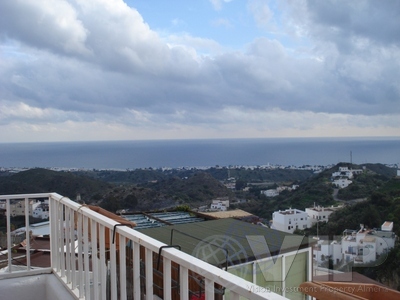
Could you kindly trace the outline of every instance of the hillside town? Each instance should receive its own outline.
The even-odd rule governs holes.
[[[209,264],[257,284],[287,299],[309,299],[313,294],[304,293],[307,282],[316,282],[324,276],[348,276],[354,267],[379,265],[398,243],[394,220],[387,219],[378,227],[370,227],[365,224],[359,224],[359,228],[340,228],[341,234],[331,236],[321,233],[323,227],[331,223],[331,218],[340,215],[352,202],[339,201],[333,205],[320,205],[315,201],[313,205],[303,208],[290,207],[274,211],[269,218],[261,217],[244,209],[249,200],[233,199],[227,196],[211,198],[209,204],[198,207],[191,207],[183,205],[160,211],[133,212],[129,209],[122,209],[112,212],[91,204],[86,204],[78,192],[73,203],[82,203],[67,222],[75,222],[75,230],[63,233],[79,245],[79,239],[87,240],[73,251],[78,256],[95,251],[99,244],[105,243],[106,251],[112,246],[107,241],[116,238],[109,235],[103,241],[85,237],[85,225],[77,221],[76,216],[79,210],[89,210],[115,220],[121,225],[131,227],[138,232],[170,247],[177,247],[183,252]],[[31,219],[36,221],[24,227],[14,228],[6,236],[2,235],[0,241],[0,263],[4,266],[0,275],[8,270],[7,264],[11,249],[14,256],[32,266],[50,266],[51,236],[52,236],[51,207],[55,205],[49,197],[33,195],[23,199],[12,199],[0,198],[0,215],[4,218],[11,220],[18,218]],[[354,169],[346,166],[333,167],[327,182],[334,189],[346,189],[364,174],[369,174],[367,168]],[[290,195],[299,191],[304,183],[279,185],[274,189],[258,190],[263,199],[274,199],[281,194]],[[188,277],[189,287],[188,293],[196,299],[202,295],[202,285],[194,278]],[[161,299],[164,292],[162,288],[163,275],[155,272],[153,294]],[[232,183],[236,183],[236,178],[228,177],[224,182],[225,188],[233,190]],[[229,295],[228,290],[215,288],[214,292],[217,299],[221,295]],[[338,179],[352,181],[347,185],[338,184]],[[240,192],[249,192],[250,186],[242,186]],[[29,248],[36,253],[34,257],[26,255]],[[303,234],[309,230],[316,230],[308,237]],[[97,264],[94,257],[90,257],[90,264]],[[80,238],[79,225],[84,235]],[[393,178],[397,181],[399,176],[397,172]],[[68,217],[65,210],[62,218]],[[11,238],[11,243],[3,237]],[[390,293],[400,293],[390,289]],[[276,245],[277,240],[284,242]],[[370,281],[379,286],[381,283]],[[318,172],[317,178],[323,175]]]

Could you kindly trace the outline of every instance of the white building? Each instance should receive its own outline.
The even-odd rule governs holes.
[[[48,219],[49,217],[49,207],[48,203],[42,203],[34,209],[32,216],[36,218],[44,219]]]
[[[323,221],[324,222],[328,222],[329,218],[330,215],[335,211],[342,208],[344,206],[339,206],[335,207],[333,206],[329,207],[313,206],[315,207],[307,208],[305,210],[308,215],[310,219],[312,224]]]
[[[364,264],[373,262],[381,255],[386,253],[394,247],[396,237],[392,230],[393,228],[393,222],[385,222],[381,227],[381,229],[366,229],[362,224],[360,230],[344,230],[340,241],[318,240],[317,244],[313,247],[313,258],[317,263],[319,265],[326,263],[331,259],[334,265],[339,265],[342,261],[346,263],[354,262],[356,264]]]
[[[339,178],[341,179],[337,179],[333,181],[333,185],[334,185],[339,188],[345,188],[351,184],[352,182],[353,181],[346,179],[348,178]]]
[[[284,211],[278,211],[273,213],[273,218],[271,228],[274,229],[290,233],[293,233],[296,229],[303,230],[311,227],[311,221],[308,215],[305,211],[290,208]]]
[[[348,169],[348,167],[339,167],[339,170],[336,172],[332,173],[332,177],[334,178],[337,177],[345,177],[349,179],[352,179],[354,176],[355,175],[361,174],[364,170],[362,169]]]
[[[212,211],[213,210],[226,211],[229,207],[230,203],[228,199],[222,198],[222,199],[220,198],[212,200],[212,203],[210,207]]]
[[[349,179],[353,178],[353,174],[351,170],[348,169],[348,167],[339,167],[339,170],[336,172],[332,173],[332,177],[347,177]]]
[[[212,211],[213,210],[226,211],[227,209],[227,207],[223,204],[220,202],[216,203],[212,203],[210,207]]]
[[[336,265],[340,263],[342,259],[342,248],[341,244],[336,241],[320,240],[319,240],[317,244],[313,248],[313,257],[315,261],[317,261],[318,265],[329,262],[330,258],[335,266]]]
[[[19,216],[25,216],[25,209],[26,211],[25,204],[25,200],[21,200],[13,203],[10,203],[10,213],[12,217]],[[29,215],[31,216],[33,215],[33,211],[39,206],[41,202],[38,200],[29,200],[28,205]]]
[[[262,189],[261,194],[263,194],[267,197],[274,197],[279,195],[279,194],[278,190],[274,189],[269,189],[267,190],[263,190]]]
[[[394,247],[396,236],[393,232],[393,222],[386,221],[382,224],[381,229],[366,229],[362,224],[359,231],[353,230],[345,230],[341,241],[344,258],[346,262],[354,261],[354,263],[367,263],[375,261],[379,256],[386,253]]]

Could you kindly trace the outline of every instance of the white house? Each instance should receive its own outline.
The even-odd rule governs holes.
[[[262,189],[261,194],[263,194],[268,197],[274,197],[279,195],[279,194],[278,190],[274,189],[269,189],[267,190],[263,190]]]
[[[332,177],[347,177],[349,179],[353,178],[353,174],[351,170],[348,169],[348,167],[339,167],[339,171],[332,173]]]
[[[333,185],[334,185],[339,188],[345,188],[351,184],[352,182],[353,181],[346,179],[348,178],[339,178],[341,179],[337,179],[333,181]]]
[[[330,215],[335,211],[342,208],[344,206],[339,206],[335,207],[333,206],[327,207],[315,206],[314,204],[314,207],[306,208],[305,212],[306,212],[310,219],[312,224],[323,221],[324,222],[328,222],[329,218]]]
[[[219,202],[217,203],[212,203],[210,207],[212,209],[210,210],[215,210],[226,211],[227,209],[227,208],[223,203]]]
[[[33,213],[33,217],[38,218],[44,219],[48,219],[49,217],[49,204],[47,203],[42,203],[34,209]]]
[[[308,215],[305,211],[290,208],[284,211],[277,211],[273,213],[273,218],[271,228],[274,229],[290,233],[293,233],[296,229],[303,230],[311,227],[311,221]]]
[[[226,211],[228,209],[230,204],[228,199],[222,198],[218,198],[213,200],[212,199],[212,203],[210,207],[212,211],[213,210]]]
[[[320,240],[319,240],[317,244],[313,248],[313,257],[315,261],[317,261],[318,265],[328,262],[330,258],[335,266],[336,265],[340,263],[342,259],[342,248],[341,244],[336,241]]]
[[[348,167],[339,167],[339,170],[336,172],[332,173],[332,176],[333,178],[338,177],[347,177],[348,179],[352,179],[354,176],[355,175],[361,174],[363,171],[363,169],[348,169]]]

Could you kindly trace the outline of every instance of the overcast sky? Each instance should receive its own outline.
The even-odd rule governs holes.
[[[198,0],[194,1],[108,0],[0,0],[0,142],[216,138],[365,136],[400,136],[400,0],[375,1],[359,0],[268,0]]]

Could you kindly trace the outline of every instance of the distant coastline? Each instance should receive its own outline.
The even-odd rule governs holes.
[[[287,166],[326,166],[351,161],[356,164],[375,163],[380,163],[388,165],[395,165],[400,163],[400,138],[392,137],[376,137],[370,138],[361,137],[357,138],[277,138],[255,139],[222,139],[188,140],[112,141],[84,142],[11,143],[0,143],[0,168],[28,168],[41,167],[46,168],[107,169],[120,170],[146,168],[176,168],[189,167],[204,168],[216,166],[266,166],[270,165]]]

